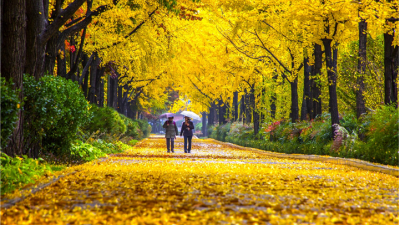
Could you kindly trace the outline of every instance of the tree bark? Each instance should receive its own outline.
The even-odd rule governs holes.
[[[117,96],[118,88],[119,74],[116,75],[118,75],[117,77],[113,79],[112,98],[113,98],[112,101],[112,107],[116,110],[118,111],[118,94]],[[136,106],[136,101],[135,104]]]
[[[103,90],[102,87],[103,84],[103,89],[104,87],[102,78],[103,76],[105,71],[105,67],[101,67],[103,68],[97,69],[96,78],[96,83],[95,92],[96,90],[97,103],[96,103],[99,107],[103,107],[104,99],[104,88]]]
[[[299,119],[299,115],[298,98],[298,91],[297,93],[298,85],[298,77],[296,77],[293,82],[290,82],[291,90],[291,109],[290,116],[292,120],[292,123],[294,123],[298,121]]]
[[[385,33],[384,36],[384,64],[385,70],[384,74],[385,80],[385,104],[390,104],[394,102],[397,102],[397,97],[398,91],[396,82],[398,70],[398,66],[395,65],[395,59],[394,55],[398,54],[398,49],[396,54],[395,52],[395,47],[393,46],[392,45],[394,38],[393,34]]]
[[[246,90],[245,99],[245,105],[244,103],[245,109],[245,118],[246,124],[250,124],[252,121],[251,108],[250,97],[248,93],[247,92]]]
[[[234,120],[237,121],[238,119],[238,92],[236,91],[235,90],[233,99],[234,111]]]
[[[118,84],[118,95],[117,99],[118,103],[118,110],[116,110],[120,113],[122,113],[122,110],[123,106],[122,108],[123,93],[122,86],[119,86]]]
[[[100,58],[96,54],[94,59],[91,64],[90,71],[90,79],[89,98],[89,102],[95,104],[97,104],[96,88],[97,68],[100,62]]]
[[[209,109],[208,122],[208,126],[212,126],[214,125],[215,111],[215,104],[216,103],[212,102],[210,107]]]
[[[226,124],[227,122],[226,118],[225,117],[227,107],[225,103],[221,100],[219,100],[218,108],[219,122],[220,126],[222,124]]]
[[[207,114],[208,113],[204,112],[202,114],[202,129],[203,137],[206,137],[207,135]]]
[[[127,116],[127,101],[122,101],[122,107],[121,111],[123,115]],[[128,92],[126,91],[124,92],[123,93],[123,98],[125,98],[126,99],[128,95]],[[126,90],[128,89],[128,85],[126,84],[122,90],[123,92],[124,88]]]
[[[254,135],[257,139],[257,135],[259,131],[259,117],[260,117],[258,112],[256,108],[256,104],[255,99],[254,90],[249,94],[250,104],[252,109],[253,115],[253,121]]]
[[[312,113],[311,118],[316,118],[317,116],[322,114],[322,107],[321,92],[320,87],[317,76],[321,76],[322,62],[322,57],[323,51],[322,53],[321,45],[315,44],[314,45],[314,58],[315,62],[311,69],[312,76],[311,81],[311,86],[312,106]]]
[[[26,35],[27,39],[26,44],[26,54],[25,73],[29,74],[35,77],[37,80],[44,75],[44,69],[45,51],[47,42],[41,42],[41,33],[45,28],[45,21],[46,21],[44,13],[45,9],[43,1],[27,1],[27,31]]]
[[[3,1],[2,11],[3,9],[1,31],[2,38],[1,47],[1,76],[5,78],[7,83],[12,81],[14,84],[14,89],[20,89],[19,99],[22,103],[24,97],[23,92],[23,72],[26,56],[26,0],[16,0],[14,1]],[[18,119],[9,143],[6,147],[2,146],[3,150],[2,151],[11,156],[23,154],[23,115],[21,109],[18,113]]]
[[[367,47],[367,23],[363,18],[359,23],[359,49],[358,56],[359,54],[358,65],[358,72],[357,81],[356,102],[356,110],[357,118],[360,118],[362,114],[366,113],[365,102],[363,94],[365,88],[364,81],[364,76],[366,68],[367,52],[366,53]]]
[[[83,78],[84,80],[82,84],[82,90],[86,99],[88,99],[88,83],[89,75],[89,71],[86,70],[85,72],[83,69],[82,74],[82,76],[84,76]],[[84,54],[82,62],[82,68],[84,68],[88,62],[89,58],[86,54]]]
[[[337,94],[336,90],[337,82],[336,83],[337,77],[337,48],[336,46],[333,50],[333,55],[332,53],[332,49],[331,45],[332,41],[331,39],[323,39],[323,41],[325,49],[326,67],[328,75],[329,89],[329,107],[331,115],[332,132],[333,138],[335,135],[335,124],[339,124],[339,117],[337,99]]]
[[[309,120],[311,117],[311,110],[312,104],[311,99],[312,99],[310,87],[310,77],[311,67],[309,64],[309,59],[310,58],[306,57],[304,59],[304,80],[303,99],[301,111],[301,120]]]
[[[57,76],[64,77],[65,79],[66,75],[66,59],[65,48],[65,44],[61,45],[59,53],[57,55]]]

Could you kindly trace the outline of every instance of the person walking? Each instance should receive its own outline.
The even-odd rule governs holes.
[[[167,152],[170,153],[170,148],[171,150],[171,152],[174,153],[174,140],[178,134],[178,130],[176,124],[173,120],[174,117],[168,117],[168,120],[164,122],[163,128],[167,129],[166,130],[165,135],[167,146]]]
[[[193,131],[194,127],[193,122],[191,122],[189,117],[185,116],[185,120],[182,124],[180,135],[181,137],[183,132],[184,138],[184,152],[186,153],[190,153],[191,149],[191,143],[193,135]]]

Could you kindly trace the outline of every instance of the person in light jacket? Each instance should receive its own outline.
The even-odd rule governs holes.
[[[174,117],[168,117],[168,120],[164,123],[163,128],[165,128],[166,129],[165,136],[167,144],[167,152],[169,153],[171,148],[171,152],[174,153],[174,140],[178,134],[178,130],[176,124],[173,120]]]
[[[194,125],[193,124],[190,120],[190,118],[185,116],[185,120],[182,124],[180,135],[181,137],[183,132],[184,140],[184,152],[186,153],[190,153],[191,149],[191,141],[192,141]]]

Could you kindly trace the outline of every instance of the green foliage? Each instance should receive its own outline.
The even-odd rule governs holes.
[[[83,130],[87,132],[92,133],[98,131],[105,134],[111,135],[123,135],[127,131],[127,127],[124,121],[121,117],[119,113],[112,108],[108,107],[99,107],[96,105],[92,104],[90,111],[93,115],[92,119],[87,123],[83,126]]]
[[[82,161],[80,160],[87,161],[91,161],[98,158],[103,157],[107,156],[106,155],[102,150],[88,143],[84,143],[81,141],[76,141],[76,143],[73,143],[71,147],[71,155],[72,159]]]
[[[18,118],[18,111],[20,106],[20,102],[18,96],[19,91],[13,90],[13,85],[10,81],[6,83],[5,77],[1,77],[1,134],[1,144],[0,149],[5,147],[12,133]]]
[[[133,139],[129,141],[128,144],[128,145],[133,146],[139,141],[137,140]]]
[[[0,168],[1,170],[1,194],[13,191],[14,189],[19,188],[26,184],[30,183],[34,183],[36,179],[43,175],[47,171],[51,171],[50,166],[41,164],[40,161],[44,161],[41,159],[35,159],[29,158],[24,155],[23,158],[17,157],[13,158],[3,153],[0,153],[1,157],[0,156],[1,162]]]
[[[150,126],[146,120],[136,120],[134,121],[138,122],[140,129],[143,133],[143,136],[137,138],[140,139],[149,137],[152,129],[151,124]]]
[[[225,141],[226,138],[230,130],[231,124],[232,123],[225,123],[227,124],[218,125],[214,126],[209,136],[212,138],[223,141]]]
[[[366,160],[372,161],[385,164],[399,165],[399,153],[398,155],[399,147],[399,133],[399,111],[394,104],[388,106],[384,105],[377,109],[371,116],[371,121],[367,129],[367,144],[361,145],[359,150],[364,151],[362,158]]]
[[[251,126],[235,123],[223,125],[216,125],[209,128],[211,132],[210,137],[222,141],[226,141],[243,146],[250,147],[276,152],[291,154],[301,154],[328,155],[337,157],[356,158],[379,163],[393,165],[399,165],[398,151],[399,111],[394,105],[390,106],[382,106],[376,112],[368,114],[360,121],[352,114],[345,114],[341,120],[341,125],[337,125],[337,130],[335,134],[335,141],[332,137],[332,131],[330,115],[326,113],[311,121],[303,121],[295,123],[283,120],[263,124],[260,133],[264,140],[260,139],[254,139],[253,130]],[[358,139],[359,133],[366,134],[366,143]]]
[[[85,123],[90,119],[89,106],[83,94],[78,85],[70,80],[60,77],[55,77],[48,75],[41,78],[37,81],[34,77],[26,75],[24,78],[24,90],[25,100],[24,115],[25,113],[24,130],[25,138],[35,143],[41,144],[46,151],[59,154],[68,152],[71,141],[75,139],[78,127]]]
[[[195,130],[201,131],[202,129],[202,123],[197,123],[195,126]]]
[[[99,149],[104,153],[109,154],[113,153],[117,153],[122,152],[122,148],[121,150],[118,145],[112,143],[108,143],[105,141],[101,139],[97,139],[97,140],[91,143],[90,144]]]
[[[121,114],[120,115],[124,122],[127,128],[127,129],[124,135],[127,136],[138,139],[140,134],[141,135],[141,129],[140,131],[139,125],[137,121],[133,121],[133,120]]]

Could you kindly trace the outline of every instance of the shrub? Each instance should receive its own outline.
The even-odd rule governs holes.
[[[143,133],[143,136],[141,137],[139,137],[139,139],[144,138],[146,138],[150,136],[151,130],[152,128],[150,124],[145,120],[136,120],[134,121],[138,122],[140,129]]]
[[[112,108],[108,107],[99,107],[93,104],[89,111],[93,114],[92,119],[87,123],[83,126],[83,130],[90,133],[94,132],[99,131],[110,136],[115,135],[122,135],[127,131],[127,127],[123,119],[117,111]]]
[[[137,139],[140,134],[140,130],[139,125],[137,121],[133,121],[133,120],[121,114],[120,115],[123,120],[125,124],[127,129],[124,135],[124,136],[128,136]]]
[[[13,90],[13,84],[9,81],[7,85],[5,78],[1,76],[1,134],[1,148],[6,147],[8,141],[15,127],[16,122],[18,118],[18,111],[20,107],[20,102],[18,96],[19,91]]]
[[[128,145],[133,146],[139,141],[137,140],[133,139],[129,141],[128,144]]]
[[[25,134],[25,139],[33,143],[41,144],[46,151],[58,153],[64,153],[68,151],[71,143],[75,138],[78,128],[90,119],[89,106],[82,92],[77,84],[70,80],[60,77],[55,77],[47,75],[41,78],[37,81],[34,77],[26,75],[24,78],[24,94],[26,98],[24,110],[25,118],[24,124]]]
[[[43,175],[47,171],[51,171],[50,166],[40,164],[40,161],[44,161],[41,159],[35,159],[29,158],[24,155],[23,158],[17,157],[13,158],[8,156],[4,153],[0,153],[1,165],[0,164],[1,172],[1,194],[13,191],[14,189],[19,188],[26,184],[30,183],[34,183],[36,179]]]
[[[359,150],[363,152],[363,159],[373,161],[380,163],[395,165],[399,165],[399,153],[398,155],[399,147],[398,141],[399,139],[399,119],[399,111],[395,105],[385,105],[377,109],[371,116],[371,121],[367,129],[367,142],[363,149]]]
[[[104,153],[108,154],[121,152],[121,150],[117,146],[112,143],[108,143],[105,141],[101,139],[98,139],[94,141],[90,143],[90,144],[99,149]]]
[[[78,142],[72,144],[71,149],[71,158],[74,160],[82,161],[81,160],[85,161],[89,161],[102,157],[106,156],[106,153],[102,152],[102,150],[90,144],[81,142],[82,141],[76,141]]]

